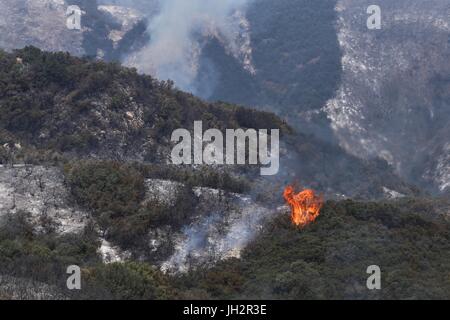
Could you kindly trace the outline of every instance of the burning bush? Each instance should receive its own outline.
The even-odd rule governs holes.
[[[291,215],[292,221],[295,225],[302,227],[314,221],[319,215],[321,209],[323,205],[323,196],[317,196],[313,190],[307,189],[295,195],[294,187],[288,185],[284,192],[284,197],[287,202],[291,207],[292,211]]]

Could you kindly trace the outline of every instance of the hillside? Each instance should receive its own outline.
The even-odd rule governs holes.
[[[431,202],[427,200],[413,200],[409,199],[395,202],[373,203],[363,203],[351,201],[327,203],[318,221],[302,230],[293,227],[286,213],[276,217],[246,249],[241,258],[223,263],[205,273],[201,272],[181,279],[182,288],[196,288],[187,292],[189,298],[205,295],[216,298],[285,299],[448,299],[450,284],[448,277],[448,270],[450,262],[448,229],[449,225],[449,200],[444,200]],[[383,276],[382,291],[366,291],[366,267],[374,264],[380,266]]]
[[[211,127],[220,129],[245,127],[264,128],[269,125],[273,129],[278,128],[285,133],[290,131],[289,127],[276,117],[268,113],[258,113],[225,103],[207,103],[193,96],[174,89],[171,82],[160,82],[149,76],[139,76],[134,69],[123,68],[119,64],[94,61],[72,57],[64,53],[45,53],[34,47],[28,47],[10,54],[0,52],[1,74],[1,93],[0,100],[2,111],[0,122],[5,136],[12,135],[28,146],[81,155],[123,160],[160,161],[166,160],[169,152],[171,134],[176,129],[181,128],[192,129],[195,120],[204,119],[204,129]]]
[[[450,63],[449,0],[380,0],[382,29],[370,30],[366,27],[368,0],[0,0],[0,300],[35,299],[253,300],[342,299],[450,299]],[[172,133],[182,127],[198,138],[193,122],[201,120],[206,129],[280,129],[279,171],[273,176],[261,176],[259,165],[171,165]],[[68,30],[66,7],[77,4],[82,10],[80,30]],[[81,268],[81,290],[67,289],[67,267],[75,264]],[[367,290],[368,267],[375,265],[381,269],[381,290]]]
[[[171,82],[162,82],[115,63],[109,63],[71,56],[65,53],[48,53],[33,47],[27,47],[10,53],[0,52],[0,133],[1,157],[0,178],[0,248],[3,289],[1,297],[12,298],[22,294],[26,297],[77,298],[179,298],[202,295],[212,298],[224,294],[199,287],[197,293],[186,290],[184,282],[199,275],[190,271],[206,266],[210,268],[218,263],[242,256],[247,257],[246,248],[257,243],[258,231],[280,214],[287,217],[281,192],[286,184],[294,182],[315,188],[329,199],[354,197],[364,199],[379,199],[418,195],[420,191],[399,179],[384,161],[362,161],[345,153],[342,149],[295,131],[275,115],[226,103],[209,103],[174,88]],[[182,127],[192,130],[193,121],[202,118],[205,128],[279,128],[282,134],[280,175],[270,178],[259,177],[253,168],[246,166],[228,167],[202,166],[195,168],[173,166],[166,164],[171,147],[170,136],[173,130]],[[74,296],[62,288],[60,276],[69,264],[79,264],[85,272],[87,284],[86,291]],[[289,230],[289,224],[282,220],[275,223]],[[188,278],[176,276],[188,270]],[[229,295],[249,294],[241,291]]]
[[[29,298],[38,294],[52,298],[131,299],[209,299],[213,298],[322,299],[448,299],[450,284],[447,276],[450,264],[448,227],[449,207],[448,200],[407,200],[379,203],[364,203],[351,201],[337,202],[328,202],[317,222],[301,230],[291,225],[286,211],[282,211],[271,220],[243,252],[240,259],[231,258],[211,268],[197,270],[184,275],[165,275],[148,263],[138,262],[103,264],[96,252],[95,234],[87,230],[80,235],[32,234],[26,222],[16,218],[0,229],[1,270],[9,276],[0,281],[10,280],[0,290],[0,297],[8,298],[12,287],[18,292],[27,293]],[[81,260],[85,282],[82,291],[73,293],[66,290],[58,275],[64,273],[64,266]],[[384,290],[372,292],[365,290],[366,267],[373,264],[379,265],[383,271],[382,285]]]
[[[164,1],[150,1],[105,0],[99,1],[71,0],[21,0],[1,3],[0,48],[11,50],[31,45],[50,51],[67,51],[74,55],[96,57],[105,61],[118,61],[164,80],[169,78],[175,81],[175,86],[211,101],[220,100],[245,105],[275,113],[288,121],[290,126],[303,133],[312,134],[367,162],[379,157],[390,164],[401,178],[434,194],[445,194],[449,192],[448,98],[449,94],[448,77],[448,5],[446,0],[380,1],[383,12],[383,29],[367,30],[366,25],[368,1],[336,0],[287,0],[273,1],[263,0],[243,1],[230,12],[220,12],[220,19],[212,12],[206,12],[207,19],[196,20],[206,7],[202,5],[189,7],[192,12],[181,12],[175,0],[172,9],[161,5]],[[79,5],[85,13],[83,17],[84,27],[79,32],[65,29],[64,7],[71,4]],[[162,54],[152,53],[152,46],[162,31],[164,38],[179,44],[182,50],[167,50]],[[155,25],[162,17],[166,24],[155,31]],[[189,31],[184,32],[178,21],[185,23]]]
[[[287,117],[296,116],[295,120],[301,121],[298,112],[320,109],[333,95],[339,84],[341,72],[341,54],[335,30],[336,13],[334,9],[337,1],[333,0],[318,1],[288,0],[275,1],[257,0],[249,3],[246,16],[249,25],[248,32],[251,40],[250,47],[255,74],[250,74],[241,68],[238,61],[225,55],[219,43],[212,41],[204,50],[205,60],[213,63],[218,78],[216,87],[211,94],[210,99],[218,99],[271,109]]]
[[[48,51],[65,51],[77,56],[99,57],[108,61],[118,60],[144,44],[149,39],[144,33],[146,26],[144,18],[137,9],[107,5],[99,6],[96,0],[19,0],[14,2],[6,1],[0,1],[0,29],[1,33],[0,42],[0,48],[7,50],[19,49],[32,45]],[[66,11],[69,5],[77,5],[83,10],[81,30],[69,30],[66,25],[67,16]]]
[[[338,145],[358,157],[368,159],[379,157],[387,161],[401,177],[436,194],[445,194],[449,184],[449,147],[448,143],[449,101],[449,45],[448,2],[444,0],[424,1],[380,1],[383,25],[380,31],[366,29],[367,9],[372,2],[347,0],[333,1],[269,1],[259,0],[249,4],[246,14],[248,35],[251,40],[248,49],[252,54],[254,74],[250,74],[216,41],[211,41],[204,49],[204,75],[200,74],[200,82],[216,77],[215,88],[209,98],[242,103],[275,112],[288,120],[290,125],[303,132],[310,132]]]
[[[78,58],[62,53],[45,53],[31,46],[12,54],[0,53],[0,105],[1,109],[0,124],[2,144],[1,157],[3,163],[13,162],[33,164],[62,162],[76,158],[89,158],[130,162],[136,161],[151,164],[167,164],[172,145],[170,138],[173,131],[179,128],[193,129],[194,120],[203,120],[204,129],[260,128],[281,129],[281,171],[268,185],[245,166],[226,167],[222,169],[255,181],[256,187],[270,187],[265,192],[273,193],[272,187],[279,188],[294,181],[311,186],[332,197],[343,197],[381,198],[385,196],[384,187],[404,195],[417,193],[416,189],[400,180],[385,162],[376,160],[363,161],[346,153],[341,149],[311,136],[293,131],[287,124],[271,113],[257,111],[222,102],[209,103],[174,88],[171,82],[160,82],[149,76],[137,74],[136,70],[123,67],[115,63],[107,63]]]
[[[383,25],[381,30],[368,32],[361,23],[366,17],[365,10],[372,3],[367,1],[338,0],[338,35],[343,54],[343,72],[342,82],[336,96],[328,102],[325,109],[331,121],[333,130],[341,146],[351,153],[366,158],[376,156],[381,157],[391,164],[399,175],[435,193],[445,193],[450,182],[449,139],[448,124],[450,120],[450,87],[449,83],[450,66],[448,2],[444,0],[422,1],[380,1],[379,4],[383,10]]]

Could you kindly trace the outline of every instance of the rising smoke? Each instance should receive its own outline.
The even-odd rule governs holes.
[[[262,227],[267,218],[274,214],[272,211],[255,203],[248,197],[237,195],[227,195],[231,198],[227,199],[234,204],[222,212],[217,212],[204,216],[198,221],[185,227],[182,236],[175,240],[175,250],[172,256],[161,265],[161,271],[168,273],[182,273],[187,272],[192,268],[203,265],[210,265],[222,260],[229,258],[239,258],[242,251]],[[211,190],[197,188],[197,194],[207,191],[203,197],[212,198]],[[225,204],[219,200],[215,203]]]
[[[127,58],[126,64],[136,67],[141,72],[150,74],[162,80],[172,79],[177,87],[195,94],[201,94],[197,89],[195,83],[197,76],[202,49],[208,38],[214,37],[219,39],[229,54],[240,60],[245,68],[250,72],[254,72],[251,63],[251,50],[247,49],[249,45],[248,26],[245,21],[244,13],[248,4],[251,0],[165,0],[159,2],[159,9],[158,14],[150,19],[148,29],[151,39],[149,44],[138,52]],[[130,0],[117,2],[129,5]]]

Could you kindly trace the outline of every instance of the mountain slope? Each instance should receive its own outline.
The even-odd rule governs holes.
[[[193,129],[194,120],[203,120],[204,130],[212,127],[221,130],[236,128],[281,129],[281,169],[279,174],[268,180],[275,180],[269,186],[283,186],[296,180],[302,184],[313,186],[333,197],[337,194],[348,196],[358,196],[373,198],[384,197],[383,186],[406,195],[414,193],[413,189],[394,175],[390,167],[379,161],[363,161],[347,154],[340,148],[321,141],[314,137],[295,132],[275,115],[223,103],[209,103],[172,88],[171,82],[160,82],[148,76],[138,75],[135,70],[124,68],[117,64],[98,62],[77,58],[61,53],[45,53],[33,47],[29,47],[11,54],[1,53],[0,60],[1,67],[0,124],[2,143],[12,147],[12,151],[7,148],[2,148],[4,164],[13,155],[17,161],[39,161],[52,158],[52,152],[70,158],[94,158],[108,160],[135,161],[167,164],[173,144],[170,140],[173,130],[180,128]],[[254,170],[241,166],[225,168],[256,179]],[[14,151],[14,144],[21,144],[19,152]],[[264,185],[264,179],[258,178],[255,183]]]
[[[450,120],[449,47],[448,1],[381,1],[382,30],[368,30],[366,26],[370,1],[317,1],[313,3],[300,1],[261,1],[250,5],[246,15],[249,22],[250,48],[256,73],[251,75],[240,67],[239,62],[225,54],[219,43],[213,41],[205,49],[205,80],[216,74],[216,91],[211,95],[212,99],[230,100],[239,103],[244,103],[275,112],[289,120],[290,125],[304,132],[311,132],[331,142],[336,143],[352,154],[367,159],[379,157],[387,161],[402,177],[435,193],[445,193],[450,184],[449,139],[448,124]]]
[[[381,30],[367,30],[366,25],[368,1],[332,0],[307,1],[299,0],[286,0],[278,1],[254,0],[230,18],[230,30],[235,31],[232,44],[209,23],[195,40],[199,47],[194,55],[191,68],[198,74],[190,88],[204,98],[239,103],[274,112],[289,120],[290,125],[301,132],[312,133],[358,157],[365,159],[382,158],[395,168],[396,173],[405,179],[434,193],[445,193],[448,188],[450,174],[448,128],[449,117],[448,10],[448,4],[446,0],[420,1],[381,1],[383,26]],[[151,29],[147,27],[159,12],[158,3],[145,4],[140,1],[69,1],[51,0],[41,1],[21,0],[14,6],[9,2],[2,2],[0,45],[9,50],[31,44],[52,51],[68,51],[76,55],[88,55],[110,60],[122,60],[133,64],[134,55],[147,45],[152,36]],[[83,31],[69,31],[65,26],[64,8],[70,4],[80,5],[85,12]],[[146,70],[153,57],[148,56],[139,68]],[[118,4],[126,7],[111,6]]]
[[[130,8],[107,5],[99,6],[97,1],[87,0],[23,0],[13,1],[1,0],[0,5],[0,48],[7,50],[17,49],[32,45],[48,51],[60,51],[67,52],[77,56],[84,56],[97,57],[107,60],[120,60],[122,56],[128,54],[130,50],[135,50],[144,42],[148,40],[143,34],[146,28],[143,18],[139,12]],[[82,11],[81,22],[81,30],[71,30],[67,28],[67,16],[66,11],[70,5],[78,5]]]
[[[450,285],[447,273],[450,263],[449,248],[448,201],[404,200],[390,203],[364,203],[349,201],[326,203],[322,214],[314,224],[302,229],[292,226],[287,212],[283,211],[264,227],[261,233],[242,254],[241,259],[229,259],[212,268],[192,270],[189,274],[173,276],[164,274],[148,263],[134,262],[103,264],[95,253],[95,237],[89,232],[76,236],[48,234],[32,235],[26,232],[28,227],[23,221],[11,220],[9,224],[0,226],[0,251],[4,258],[0,262],[2,273],[14,275],[1,278],[0,297],[8,298],[27,288],[30,295],[52,298],[99,299],[263,299],[448,299]],[[68,291],[60,277],[65,274],[65,267],[75,261],[83,266],[83,290]],[[367,267],[374,264],[380,266],[382,274],[382,290],[366,290]],[[34,280],[25,280],[24,276]]]
[[[447,271],[450,265],[448,224],[449,212],[449,201],[444,199],[441,201],[407,200],[385,203],[364,203],[349,201],[327,203],[323,209],[323,213],[314,224],[302,229],[292,226],[287,213],[276,217],[245,250],[240,259],[226,261],[209,270],[199,270],[181,279],[179,288],[185,290],[185,298],[192,299],[203,297],[221,299],[448,299],[450,284]],[[366,283],[368,275],[366,271],[369,265],[378,265],[381,269],[382,290],[367,290]]]
[[[329,101],[326,109],[334,131],[339,140],[340,145],[350,152],[362,157],[378,156],[388,161],[403,176],[436,192],[443,192],[449,186],[450,163],[448,156],[449,152],[450,92],[450,54],[448,38],[450,33],[448,18],[450,8],[448,1],[382,1],[378,4],[382,7],[382,30],[367,30],[362,22],[366,19],[365,9],[370,5],[371,1],[339,1],[338,8],[339,16],[338,33],[344,55],[343,60],[344,72],[342,85],[335,98]]]
[[[199,90],[200,94],[206,94],[211,100],[219,99],[253,106],[274,112],[290,120],[291,125],[305,132],[313,132],[331,139],[331,134],[328,129],[325,114],[315,114],[333,95],[339,84],[341,73],[341,54],[335,29],[336,14],[335,9],[336,1],[332,0],[309,1],[297,0],[270,1],[264,0],[256,0],[249,3],[246,16],[249,25],[247,30],[250,41],[248,48],[241,48],[250,51],[255,73],[251,74],[241,67],[241,62],[226,54],[218,42],[212,40],[204,49],[204,64],[200,70],[199,78],[200,88],[202,83],[214,78],[214,88],[206,91]],[[322,119],[324,123],[315,124],[307,120],[311,117]]]

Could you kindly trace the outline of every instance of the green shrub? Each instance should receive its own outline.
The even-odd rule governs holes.
[[[66,166],[66,172],[69,185],[72,193],[79,204],[91,210],[98,216],[105,213],[113,217],[124,217],[131,213],[136,212],[145,194],[144,178],[137,171],[126,165],[115,162],[100,162],[88,161]]]
[[[251,243],[243,252],[240,259],[227,260],[209,269],[201,269],[180,278],[179,289],[189,291],[192,287],[201,288],[210,298],[217,299],[373,299],[450,299],[450,278],[445,276],[450,268],[450,244],[449,223],[425,200],[403,200],[395,202],[369,203],[350,201],[327,202],[316,222],[304,228],[300,229],[292,225],[288,213],[275,217]],[[382,271],[382,290],[371,291],[366,289],[367,267],[374,264],[380,266]],[[428,204],[428,209],[426,214],[415,209]],[[434,205],[439,202],[435,198]]]
[[[111,299],[141,299],[145,300],[166,299],[173,297],[173,294],[170,289],[168,279],[156,268],[143,263],[130,262],[122,264],[117,263],[113,264],[99,266],[90,270],[87,277],[87,293],[102,290],[106,296]],[[90,297],[91,298],[98,298],[98,296]]]

